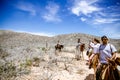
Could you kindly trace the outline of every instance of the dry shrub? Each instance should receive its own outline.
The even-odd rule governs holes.
[[[81,69],[77,71],[77,74],[84,74],[83,71],[85,71]]]

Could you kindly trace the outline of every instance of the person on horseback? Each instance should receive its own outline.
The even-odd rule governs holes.
[[[91,55],[89,59],[89,61],[91,61],[94,55],[98,54],[99,56],[99,60],[98,58],[99,62],[96,70],[96,74],[95,72],[96,76],[96,80],[101,80],[101,74],[103,69],[105,69],[108,64],[109,60],[114,60],[116,56],[116,51],[117,51],[114,45],[108,43],[108,39],[107,36],[102,36],[101,38],[102,44],[100,46],[95,48],[94,50],[94,54]]]
[[[60,45],[60,41],[58,39],[57,44],[57,46]]]
[[[60,41],[58,40],[56,45],[55,46],[55,54],[57,55],[58,52],[61,52],[61,49],[63,49],[64,45],[60,44]]]
[[[89,52],[88,57],[90,57],[93,53],[95,49],[98,48],[100,46],[100,41],[98,39],[94,38],[93,41],[90,42],[89,47],[90,47],[91,51]],[[89,63],[89,69],[90,69],[93,63],[95,58],[92,58],[92,62]],[[97,65],[97,64],[95,63]],[[97,62],[97,61],[96,62]]]
[[[80,47],[82,43],[81,42],[79,37],[77,42],[76,49],[76,57],[78,61],[81,57],[80,55],[81,51],[80,53]]]
[[[98,39],[94,38],[93,41],[91,41],[89,45],[89,49],[92,49],[94,52],[94,49],[99,47],[100,45],[100,41]],[[88,54],[89,58],[91,55],[92,54]]]
[[[77,42],[77,44],[76,48],[80,47],[81,43],[82,44],[80,40],[80,37]]]

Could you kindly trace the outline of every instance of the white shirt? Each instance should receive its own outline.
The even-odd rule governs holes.
[[[95,47],[99,47],[100,45],[100,43],[95,44],[92,42],[91,41],[90,46],[94,48]]]
[[[79,47],[82,43],[80,42],[76,44],[78,45],[75,47]]]
[[[95,52],[95,49],[98,48],[99,48],[100,44],[100,43],[95,44],[91,42],[90,45],[93,49],[93,52]]]
[[[117,51],[115,47],[111,44],[104,45],[102,44],[97,48],[95,48],[94,53],[97,54],[97,53],[101,56],[99,57],[100,63],[107,63],[106,58],[111,58],[112,57],[112,53],[116,52]]]

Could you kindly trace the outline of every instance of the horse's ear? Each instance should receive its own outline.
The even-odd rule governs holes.
[[[118,57],[115,59],[115,63],[120,66],[120,57]]]

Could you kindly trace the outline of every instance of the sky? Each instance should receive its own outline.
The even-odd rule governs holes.
[[[109,37],[110,38],[120,39],[120,0],[0,0],[0,30],[10,30],[20,32],[25,32],[39,35],[50,36],[58,35],[63,34],[78,33],[91,34],[89,35],[101,36],[105,35]]]

